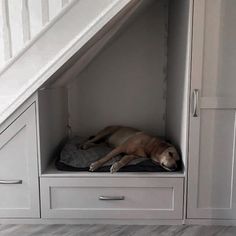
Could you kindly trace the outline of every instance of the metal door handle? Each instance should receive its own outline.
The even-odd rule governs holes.
[[[22,184],[23,181],[21,180],[0,180],[0,184]]]
[[[198,89],[194,89],[193,92],[193,117],[198,117],[198,108],[199,94],[199,90]]]
[[[123,200],[126,198],[123,196],[99,196],[99,200]]]

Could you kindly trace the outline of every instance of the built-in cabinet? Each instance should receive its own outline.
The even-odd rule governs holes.
[[[142,220],[176,220],[175,223],[183,223],[185,219],[236,219],[235,146],[236,122],[235,67],[236,51],[236,32],[234,25],[236,21],[236,0],[207,0],[185,1],[175,0],[163,1],[151,1],[140,8],[134,18],[129,19],[127,24],[114,35],[107,47],[98,50],[99,45],[93,44],[88,54],[84,50],[82,60],[79,56],[71,59],[53,78],[38,90],[33,98],[12,115],[0,128],[0,218],[38,218],[47,219],[85,219]],[[54,153],[61,141],[70,135],[77,133],[84,135],[89,135],[106,125],[116,124],[116,122],[142,129],[153,134],[165,136],[177,146],[182,157],[182,170],[176,173],[117,173],[63,172],[56,169],[53,160]],[[100,44],[105,39],[99,35]],[[83,61],[90,61],[85,67]],[[101,52],[94,56],[94,52]]]
[[[236,104],[236,80],[235,76],[236,72],[235,62],[236,56],[236,32],[235,28],[236,16],[236,1],[232,0],[197,0],[194,3],[192,59],[191,75],[191,98],[192,110],[190,114],[189,161],[188,172],[188,199],[187,218],[230,219],[236,219],[236,182],[235,144],[236,118],[235,114]]]
[[[41,210],[42,218],[53,219],[138,220],[172,220],[176,223],[182,222],[184,217],[184,192],[186,172],[187,154],[186,150],[187,142],[188,92],[189,76],[186,72],[189,62],[189,32],[191,11],[190,2],[186,1],[143,1],[136,13],[115,33],[108,30],[105,36],[99,36],[98,42],[94,38],[92,47],[81,57],[71,59],[63,68],[67,69],[47,82],[38,93],[39,132],[41,148],[40,153],[40,176]],[[137,128],[153,135],[166,137],[179,148],[182,158],[182,169],[176,172],[134,173],[101,173],[60,171],[55,168],[53,157],[53,152],[66,135],[92,136],[100,129],[112,124],[120,124]],[[94,54],[106,40],[109,35],[110,40],[108,44],[94,56]],[[176,90],[176,81],[182,89]],[[173,117],[172,108],[176,109],[176,115]],[[178,65],[180,55],[183,60]],[[89,60],[88,64],[84,68],[84,63]]]
[[[1,162],[0,169],[0,218],[40,218],[39,195],[39,191],[37,149],[38,149],[37,142],[36,110],[35,102],[34,103],[14,120],[8,120],[7,128],[1,131],[0,136],[0,158]]]

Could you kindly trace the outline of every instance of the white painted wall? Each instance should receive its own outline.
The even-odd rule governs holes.
[[[162,136],[165,135],[165,121],[166,101],[165,97],[166,89],[167,44],[167,33],[168,11],[167,0],[154,1],[156,2],[138,17],[111,43],[105,48],[77,78],[73,83],[69,84],[69,115],[70,123],[73,131],[82,135],[92,134],[107,125],[116,124],[126,125],[136,127],[151,133]]]
[[[184,162],[185,164],[187,159],[188,137],[188,125],[189,103],[190,72],[191,28],[191,1],[179,0],[171,0],[169,8],[168,54],[168,67],[167,90],[167,107],[166,114],[167,118],[166,123],[166,135],[169,140],[179,147]]]
[[[58,147],[61,143],[67,136],[67,120],[68,116],[67,111],[68,111],[67,106],[67,95],[65,89],[60,88],[58,89],[50,89],[40,90],[38,93],[38,119],[39,127],[40,153],[39,151],[40,161],[39,170],[41,174],[46,168],[54,155]]]

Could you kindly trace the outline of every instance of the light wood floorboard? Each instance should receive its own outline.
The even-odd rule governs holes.
[[[202,226],[192,225],[170,226],[148,226],[116,225],[0,225],[0,236],[53,236],[57,235],[72,236],[133,236],[236,236],[236,227],[222,226]]]

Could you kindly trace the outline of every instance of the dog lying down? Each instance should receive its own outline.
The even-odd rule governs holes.
[[[155,164],[160,165],[165,169],[169,171],[174,171],[177,167],[177,162],[180,158],[175,147],[167,142],[156,137],[151,136],[139,130],[132,128],[128,127],[116,126],[110,126],[105,128],[99,132],[93,137],[82,144],[80,148],[84,150],[88,149],[93,146],[102,141],[104,141],[110,146],[115,148],[105,156],[90,165],[90,171],[94,171],[102,166],[114,157],[120,154],[124,154],[120,161],[114,163],[111,167],[110,172],[112,173],[117,172],[121,168],[125,166],[130,162],[135,159],[142,157],[150,158]]]

